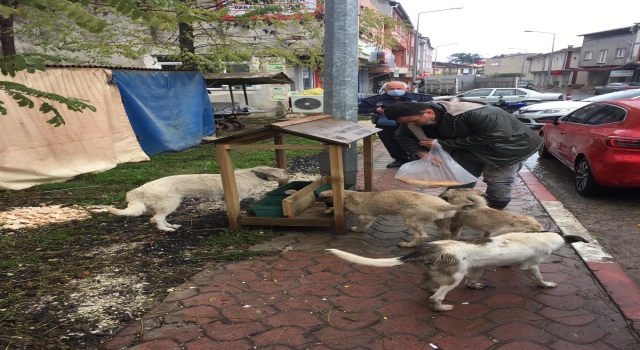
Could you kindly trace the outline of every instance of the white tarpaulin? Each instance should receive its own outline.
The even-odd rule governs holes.
[[[65,181],[80,174],[103,171],[114,168],[118,163],[148,161],[148,157],[141,148],[133,132],[121,101],[120,94],[115,84],[108,84],[111,73],[109,69],[95,68],[48,68],[46,72],[28,73],[18,73],[14,79],[6,75],[3,80],[14,81],[36,89],[68,97],[75,97],[89,102],[98,111],[71,112],[63,105],[50,101],[60,112],[66,121],[66,125],[55,127],[45,121],[53,117],[52,113],[43,114],[38,111],[40,104],[37,98],[31,98],[36,104],[33,109],[18,106],[16,101],[0,90],[0,99],[8,111],[7,115],[0,115],[0,190],[21,190],[38,184]]]

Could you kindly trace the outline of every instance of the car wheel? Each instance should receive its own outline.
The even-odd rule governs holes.
[[[595,95],[599,94],[598,93],[596,89],[594,88],[591,92]]]
[[[548,150],[546,147],[546,142],[544,141],[544,134],[542,133],[540,133],[540,135],[543,139],[543,141],[542,145],[538,150],[538,154],[540,158],[544,158],[547,159],[553,158],[553,156]]]
[[[601,188],[601,187],[596,181],[592,174],[590,166],[586,158],[582,158],[577,162],[575,170],[575,187],[578,193],[579,194],[585,196],[592,196],[598,194]]]

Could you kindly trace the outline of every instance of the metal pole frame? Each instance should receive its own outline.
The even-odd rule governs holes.
[[[417,75],[418,57],[419,49],[418,51],[419,45],[419,40],[420,36],[419,29],[420,15],[426,13],[438,12],[443,11],[462,9],[462,7],[457,8],[452,8],[437,10],[421,12],[417,13],[417,19],[415,31],[414,58],[413,62],[412,77],[412,88]]]

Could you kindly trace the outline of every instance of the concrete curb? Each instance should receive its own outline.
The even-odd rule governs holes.
[[[551,218],[565,235],[578,235],[587,239],[590,243],[575,243],[571,245],[585,263],[594,276],[606,291],[625,317],[630,320],[634,329],[640,332],[640,287],[610,255],[606,253],[599,243],[562,204],[540,181],[530,169],[525,165],[519,174],[525,184],[547,212]]]

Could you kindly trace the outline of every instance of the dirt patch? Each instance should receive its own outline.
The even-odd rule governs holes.
[[[218,203],[205,200],[187,200],[168,218],[183,227],[174,232],[162,233],[149,223],[149,217],[119,217],[102,212],[92,213],[89,218],[44,224],[30,228],[0,230],[0,348],[15,349],[99,349],[124,327],[159,303],[171,288],[181,284],[208,263],[223,264],[227,261],[272,253],[247,251],[248,247],[277,235],[274,231],[259,229],[237,232],[229,231],[227,213],[220,209]],[[45,193],[35,190],[25,190],[2,197],[0,212],[6,212],[16,207],[42,208],[49,205],[72,209],[82,213],[66,192]],[[312,180],[318,177],[318,156],[290,159],[289,171],[296,181]],[[241,202],[241,210],[249,210],[249,205],[278,185],[274,183],[255,196]]]

